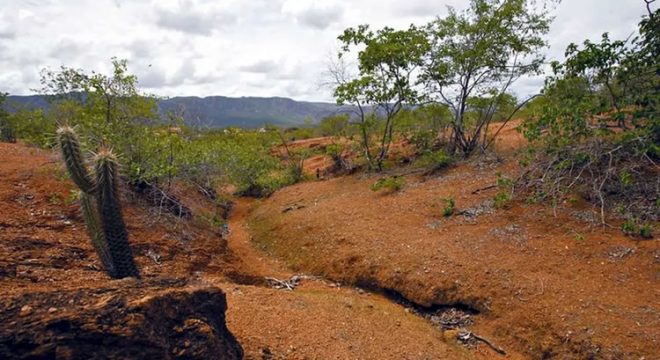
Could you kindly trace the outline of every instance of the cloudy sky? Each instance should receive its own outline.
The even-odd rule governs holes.
[[[404,28],[410,23],[423,24],[436,16],[446,14],[446,5],[463,8],[468,1],[458,0],[176,0],[169,1],[157,0],[0,0],[0,91],[16,94],[31,94],[39,85],[39,70],[46,67],[55,69],[61,65],[89,70],[108,71],[112,56],[129,59],[129,70],[137,75],[142,89],[161,96],[191,95],[198,96],[220,95],[229,96],[282,96],[302,100],[332,101],[331,91],[321,85],[327,60],[337,49],[336,37],[344,28],[364,23],[377,27],[388,26]],[[613,38],[626,38],[635,30],[640,18],[646,11],[643,0],[564,0],[554,12],[556,18],[549,36],[550,47],[547,51],[548,59],[560,59],[567,44],[589,38],[597,40],[602,32],[609,31]],[[515,89],[519,96],[538,91],[542,83],[542,78],[521,79]]]

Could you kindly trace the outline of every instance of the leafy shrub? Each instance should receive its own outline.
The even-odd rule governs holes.
[[[389,176],[391,177],[382,178],[378,180],[370,187],[372,191],[376,192],[382,189],[386,189],[390,192],[394,192],[399,191],[404,188],[405,184],[405,180],[403,177],[395,176]]]
[[[436,138],[436,134],[430,130],[422,130],[413,133],[410,137],[408,141],[413,144],[419,153],[427,152],[431,150],[434,144]]]
[[[445,206],[443,209],[443,215],[444,217],[448,217],[454,214],[455,208],[455,202],[453,198],[452,197],[444,198]]]
[[[649,239],[653,238],[652,230],[652,226],[650,224],[646,224],[638,225],[638,221],[635,219],[628,219],[622,224],[621,229],[623,233],[631,237],[638,236],[645,239]]]
[[[4,108],[4,103],[6,99],[7,94],[0,92],[0,141],[7,142],[15,142],[16,140],[13,127],[8,120],[9,116],[8,112]]]
[[[647,224],[643,224],[645,225],[640,226],[639,230],[639,234],[642,238],[649,239],[653,238],[651,225]]]
[[[497,172],[497,176],[496,185],[500,188],[512,189],[514,185],[514,184],[513,180],[503,175],[501,172]]]
[[[536,197],[558,203],[571,192],[578,192],[587,200],[600,206],[601,222],[606,223],[606,210],[615,203],[620,217],[657,221],[658,212],[653,203],[659,196],[656,181],[648,181],[657,177],[657,162],[660,157],[659,137],[660,123],[657,116],[660,94],[657,90],[660,80],[657,70],[660,57],[658,50],[660,14],[657,10],[640,22],[638,36],[631,41],[612,41],[606,33],[598,44],[586,40],[581,47],[573,44],[568,47],[565,61],[552,63],[553,75],[547,79],[542,100],[538,102],[534,114],[522,124],[521,130],[532,145],[532,159],[526,162],[527,168],[521,184]],[[635,233],[630,224],[625,224],[624,232]]]
[[[338,115],[333,115],[323,118],[320,122],[318,126],[319,131],[321,136],[341,136],[346,135],[346,131],[349,124],[350,116],[347,114],[340,114]]]
[[[17,111],[7,116],[6,121],[6,125],[12,132],[14,137],[21,139],[27,143],[43,147],[51,147],[55,145],[55,133],[56,125],[55,121],[46,114],[40,109],[29,110],[27,109],[17,109]]]
[[[495,208],[501,209],[504,208],[508,208],[510,205],[512,198],[510,192],[505,191],[501,191],[496,194],[493,198]]]
[[[445,168],[449,166],[454,162],[454,158],[446,153],[444,150],[439,150],[435,151],[427,151],[423,153],[415,160],[415,165],[420,167],[427,168],[429,172],[433,172],[438,171]]]
[[[496,186],[501,190],[493,197],[494,205],[495,207],[500,209],[509,207],[513,197],[513,192],[514,182],[510,178],[506,177],[499,171],[497,174]]]
[[[257,197],[267,196],[281,187],[291,182],[284,170],[280,161],[269,153],[269,143],[264,141],[258,133],[244,132],[217,139],[213,145],[215,156],[214,162],[226,176],[228,181],[237,187],[237,193]]]

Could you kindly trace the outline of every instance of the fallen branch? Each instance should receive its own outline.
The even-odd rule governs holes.
[[[299,283],[301,277],[293,276],[289,279],[285,280],[281,280],[276,278],[270,277],[266,277],[265,279],[269,286],[278,289],[285,289],[290,291],[294,290]]]
[[[318,278],[314,276],[302,275],[294,275],[289,279],[282,280],[272,277],[265,277],[266,282],[270,287],[278,289],[283,289],[291,291],[295,289],[299,285],[301,280],[318,280]]]
[[[494,184],[496,185],[491,185],[477,189],[471,192],[472,195],[479,193],[479,192],[495,188],[499,185]]]
[[[496,352],[501,355],[506,355],[506,352],[501,348],[497,346],[487,339],[480,336],[472,332],[468,331],[464,331],[464,332],[459,333],[458,338],[464,342],[468,342],[470,338],[473,338],[484,343],[494,350]]]

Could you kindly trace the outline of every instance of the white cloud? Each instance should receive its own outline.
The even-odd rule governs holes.
[[[190,34],[211,35],[216,28],[231,26],[236,23],[237,18],[233,13],[202,2],[195,2],[188,0],[181,0],[173,6],[165,7],[161,7],[162,2],[158,2],[156,6],[156,24],[163,28],[179,31]]]
[[[280,68],[279,64],[272,60],[262,60],[240,67],[240,70],[247,72],[254,73],[269,73],[274,71]]]
[[[341,21],[344,10],[340,4],[327,0],[287,0],[282,7],[282,12],[293,16],[300,24],[321,30],[328,28],[331,24]]]
[[[38,74],[42,67],[57,68],[62,65],[89,70],[109,72],[111,56],[129,59],[129,71],[135,72],[144,90],[163,96],[189,95],[262,96],[290,96],[297,99],[332,101],[331,90],[319,86],[327,56],[338,47],[336,38],[344,28],[366,23],[375,28],[386,26],[405,28],[412,22],[421,25],[436,16],[445,14],[447,4],[461,10],[467,3],[461,0],[432,1],[428,0],[221,0],[94,0],[30,0],[24,1],[0,0],[0,90],[18,94],[30,94],[30,89],[39,87]],[[565,0],[555,12],[556,18],[548,38],[551,46],[547,53],[548,59],[561,59],[566,46],[571,42],[581,43],[586,38],[598,40],[602,32],[609,31],[612,38],[625,38],[635,29],[640,18],[646,11],[643,2],[638,0]],[[538,91],[544,82],[542,77],[520,79],[514,90],[521,96]]]

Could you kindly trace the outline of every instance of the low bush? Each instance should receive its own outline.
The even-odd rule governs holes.
[[[445,203],[445,207],[443,209],[443,215],[444,217],[448,217],[454,214],[455,208],[455,202],[452,196],[447,198],[443,199]]]
[[[395,176],[389,176],[391,177],[382,178],[378,180],[370,187],[372,191],[376,192],[385,189],[389,192],[395,192],[399,191],[403,189],[405,185],[405,180],[403,177]]]
[[[415,160],[414,164],[415,166],[428,169],[428,172],[435,172],[441,170],[449,166],[454,163],[454,158],[446,153],[444,150],[440,150],[432,151],[429,150],[424,152],[419,156]]]

